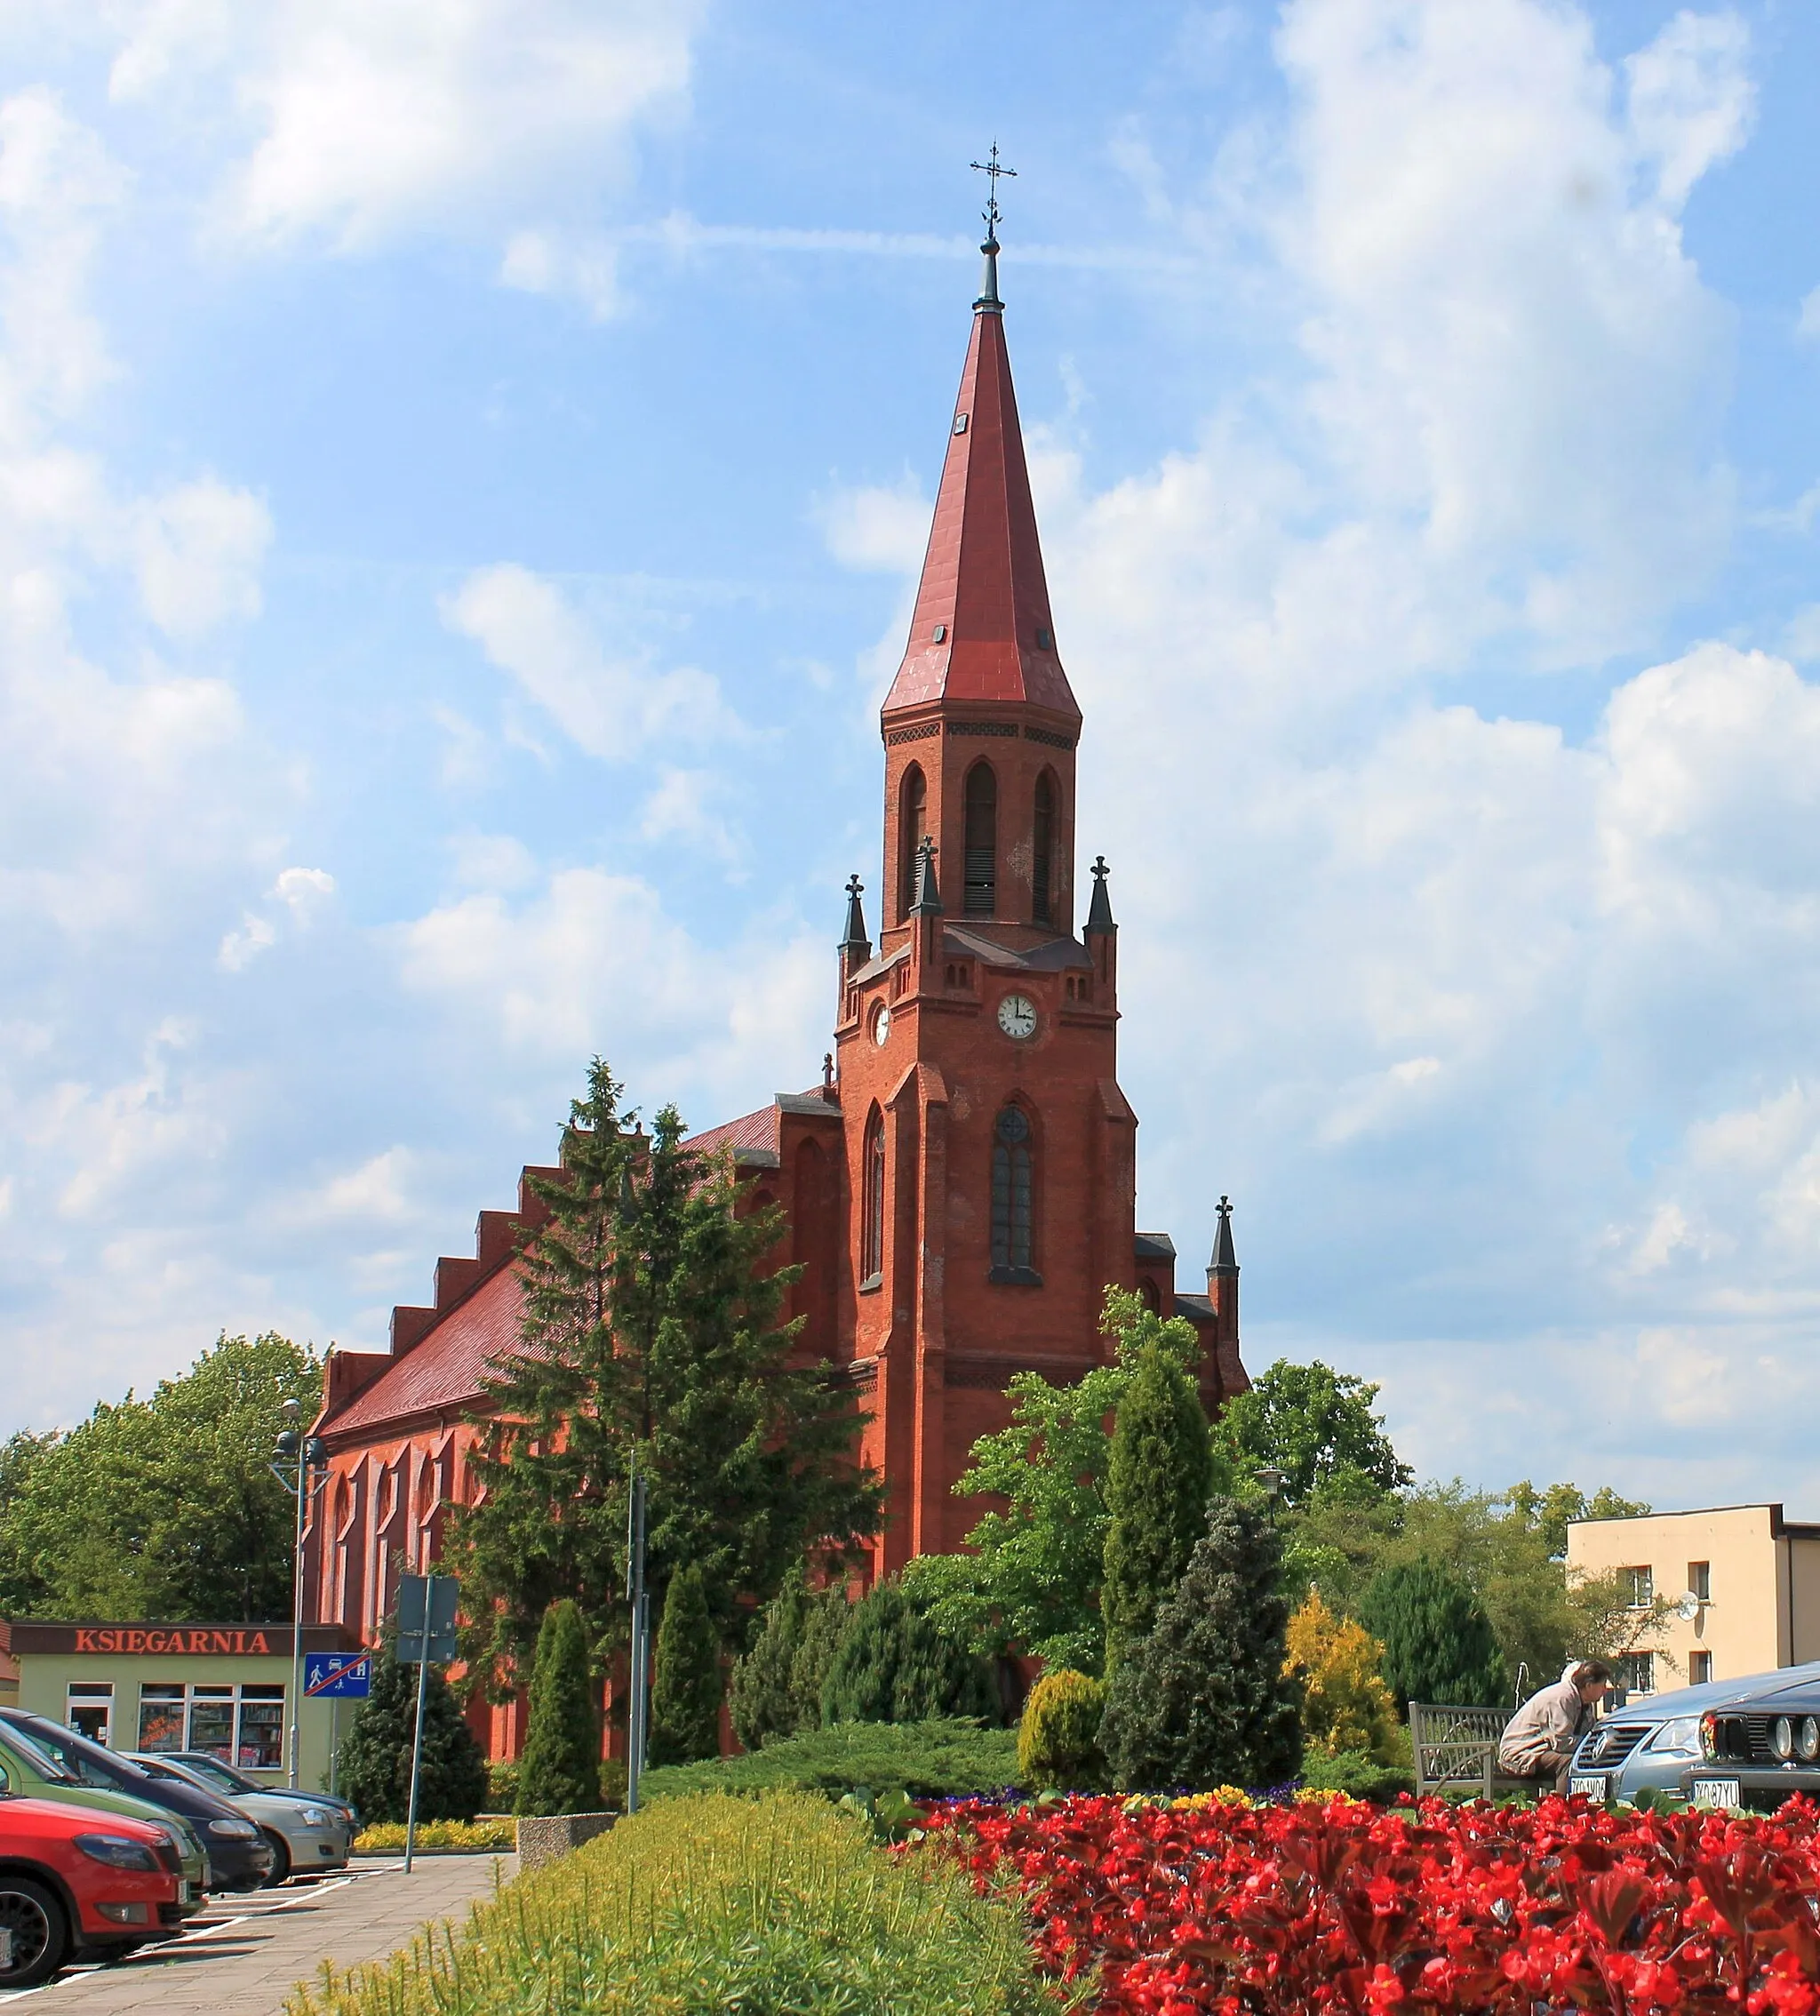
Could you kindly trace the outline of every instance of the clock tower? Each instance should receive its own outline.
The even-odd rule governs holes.
[[[1076,753],[1082,721],[1058,649],[1005,341],[992,232],[965,364],[948,426],[945,463],[906,651],[882,712],[884,770],[883,853],[874,946],[856,877],[842,948],[836,1056],[851,1228],[853,1375],[869,1403],[867,1454],[885,1477],[890,1501],[880,1569],[956,1546],[979,1511],[952,1494],[975,1436],[1005,1423],[1007,1380],[1022,1369],[1066,1383],[1105,1357],[1098,1321],[1106,1285],[1140,1286],[1142,1249],[1135,1229],[1135,1117],[1116,1081],[1117,944],[1104,860],[1095,861],[1084,921],[1077,930]],[[1209,1399],[1222,1383],[1209,1351]]]

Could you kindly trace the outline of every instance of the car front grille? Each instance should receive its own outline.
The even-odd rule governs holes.
[[[1650,1733],[1654,1725],[1643,1723],[1634,1724],[1615,1723],[1607,1725],[1595,1734],[1582,1754],[1580,1761],[1585,1766],[1614,1769],[1621,1766]]]

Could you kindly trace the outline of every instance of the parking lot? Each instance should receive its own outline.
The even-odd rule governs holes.
[[[515,1856],[421,1857],[408,1877],[399,1858],[358,1860],[343,1874],[246,1895],[217,1898],[174,1940],[106,1967],[73,1968],[39,1988],[0,1995],[0,2004],[37,2004],[45,2016],[156,2012],[162,2016],[278,2016],[292,1987],[315,1974],[325,1958],[339,1968],[382,1956],[408,1943],[418,1928],[437,1919],[464,1917],[468,1902],[484,1898],[514,1873]]]

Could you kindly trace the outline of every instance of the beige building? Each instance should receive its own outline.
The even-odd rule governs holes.
[[[1625,1518],[1577,1521],[1569,1526],[1567,1562],[1569,1577],[1616,1574],[1628,1580],[1640,1625],[1637,1648],[1620,1660],[1619,1679],[1634,1695],[1728,1679],[1820,1659],[1820,1525],[1788,1523],[1780,1504],[1758,1504]],[[1663,1599],[1680,1607],[1651,1628],[1645,1627],[1646,1612]]]

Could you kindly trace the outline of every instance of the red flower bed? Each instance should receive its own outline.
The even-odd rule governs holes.
[[[938,1810],[928,1821],[928,1845],[957,1857],[982,1885],[1009,1874],[1024,1891],[1044,1966],[1068,1980],[1098,1978],[1098,2016],[1391,2016],[1545,2015],[1577,2010],[1741,2016],[1820,2016],[1820,1807],[1795,1800],[1773,1820],[1708,1812],[1670,1815],[1609,1812],[1553,1797],[1528,1811],[1429,1802],[1385,1811],[1344,1800],[1266,1807],[1148,1804],[1078,1797],[1045,1807],[1006,1808],[973,1801]]]

